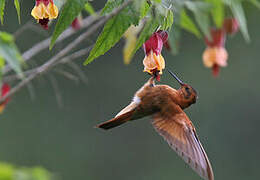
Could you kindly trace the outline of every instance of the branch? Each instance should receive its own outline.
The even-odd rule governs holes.
[[[120,7],[114,10],[109,14],[98,18],[99,21],[88,29],[85,33],[82,34],[78,37],[62,50],[57,54],[45,63],[36,69],[36,71],[24,79],[14,87],[10,90],[11,91],[4,96],[5,97],[0,98],[0,103],[5,102],[3,101],[12,95],[13,95],[17,92],[28,83],[34,79],[36,77],[47,71],[54,66],[56,62],[57,62],[64,56],[72,50],[80,43],[90,36],[92,33],[96,32],[97,29],[104,24],[110,19],[116,15],[120,12],[134,0],[129,0],[125,2],[120,6]]]
[[[51,37],[48,38],[36,44],[32,47],[23,53],[22,56],[23,60],[26,61],[30,60],[31,58],[43,50],[49,47],[49,45],[51,41]],[[100,14],[100,10],[95,16],[90,16],[84,19],[83,18],[81,29],[88,27],[103,17],[103,16],[98,15]],[[77,30],[75,30],[71,27],[70,27],[64,31],[59,37],[56,42],[56,44],[73,35],[79,31]],[[5,74],[11,71],[13,69],[8,65],[4,68],[3,73]],[[25,26],[28,26],[28,24],[25,24]],[[24,29],[23,27],[22,29]]]
[[[93,46],[92,44],[90,47],[89,45],[89,47],[75,52],[62,58],[60,61],[53,65],[55,66],[61,64],[66,64],[73,60],[85,55],[87,55]],[[17,75],[19,74],[13,74],[5,76],[3,78],[4,83],[5,82],[9,82],[17,80],[18,80],[21,78]],[[33,73],[35,73],[39,67],[37,67],[23,72],[23,73],[25,76],[26,77]]]

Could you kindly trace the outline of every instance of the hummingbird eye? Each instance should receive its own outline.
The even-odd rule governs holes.
[[[187,92],[186,97],[189,98],[191,94],[190,88],[186,86],[185,88],[186,94]]]

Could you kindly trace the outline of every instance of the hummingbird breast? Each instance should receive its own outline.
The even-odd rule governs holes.
[[[135,113],[139,116],[134,119],[136,119],[145,116],[154,114],[155,113],[161,111],[165,109],[173,109],[170,106],[179,104],[178,103],[178,91],[166,85],[155,85],[157,86],[147,87],[141,88],[135,95],[133,99],[133,102],[138,103],[137,110],[138,113]]]

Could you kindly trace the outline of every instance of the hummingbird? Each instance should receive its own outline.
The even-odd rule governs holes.
[[[143,117],[151,115],[152,117],[152,124],[157,132],[165,139],[173,150],[199,175],[206,180],[214,180],[213,171],[210,162],[204,149],[199,139],[194,126],[189,118],[183,110],[196,103],[197,97],[197,93],[194,88],[180,80],[174,73],[169,70],[167,71],[177,80],[181,87],[177,90],[167,85],[156,85],[155,82],[156,77],[154,76],[149,79],[135,94],[130,104],[123,109],[112,119],[98,125],[96,127],[106,130],[119,126],[124,123],[142,118]]]

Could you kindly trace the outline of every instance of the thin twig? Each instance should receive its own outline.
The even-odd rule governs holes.
[[[72,50],[80,43],[83,41],[93,33],[101,26],[110,19],[120,12],[134,0],[129,0],[125,2],[121,5],[121,6],[114,10],[109,14],[104,16],[105,17],[100,17],[98,22],[90,27],[85,33],[83,33],[79,36],[61,51],[45,63],[38,68],[37,68],[36,72],[31,74],[23,80],[10,90],[10,92],[5,95],[6,96],[0,98],[0,102],[1,104],[4,100],[17,92],[24,86],[31,81],[36,77],[47,71],[51,68],[52,68],[55,63],[57,62],[64,56]]]
[[[66,64],[73,60],[78,58],[82,56],[84,56],[89,53],[89,52],[93,46],[94,45],[90,45],[90,46],[84,49],[82,49],[71,54],[64,57],[59,61],[52,66],[55,66],[59,64]],[[4,76],[3,79],[4,82],[9,82],[17,80],[21,79],[20,78],[17,74],[12,74],[10,75]],[[23,72],[23,73],[25,76],[26,77],[31,74],[36,72],[38,70],[36,69],[40,67],[41,66],[34,68]]]
[[[87,76],[84,74],[83,70],[81,70],[79,66],[74,62],[73,61],[69,61],[68,64],[78,75],[83,83],[87,84],[88,80]]]
[[[63,106],[63,102],[61,93],[60,89],[58,85],[57,79],[51,74],[49,74],[49,78],[52,85],[55,93],[56,99],[58,106],[58,107],[62,108]]]
[[[77,84],[79,81],[79,77],[69,72],[59,68],[59,69],[52,70],[55,72],[65,77],[70,80],[75,81]]]
[[[27,85],[27,88],[30,95],[32,102],[34,100],[36,96],[35,93],[34,87],[32,83],[30,81]]]
[[[48,38],[36,44],[32,47],[26,51],[22,54],[23,60],[26,61],[30,60],[31,58],[43,50],[49,47],[51,41],[51,37]],[[64,31],[59,37],[56,41],[56,44],[73,35],[79,31],[75,31],[72,27],[70,27]],[[83,18],[81,29],[88,27],[98,20],[99,20],[100,16],[96,15],[98,16],[90,16],[84,19]],[[3,73],[5,74],[11,71],[13,69],[8,65],[4,68]],[[97,14],[99,14],[98,12]]]

